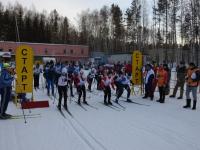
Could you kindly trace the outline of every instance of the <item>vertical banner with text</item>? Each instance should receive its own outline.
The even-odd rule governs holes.
[[[24,45],[22,45],[18,47],[16,51],[16,72],[17,76],[16,87],[16,93],[32,93],[33,87],[33,51],[31,47]]]
[[[132,57],[132,81],[134,84],[135,85],[141,85],[142,83],[142,70],[141,72],[142,68],[142,53],[139,51],[134,51]]]

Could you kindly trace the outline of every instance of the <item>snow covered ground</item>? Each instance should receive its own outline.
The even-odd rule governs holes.
[[[0,150],[134,150],[200,150],[200,118],[200,102],[198,103],[197,110],[193,111],[189,109],[184,109],[181,107],[185,104],[185,100],[169,99],[167,95],[166,104],[162,104],[155,102],[158,98],[158,92],[156,92],[154,101],[146,100],[143,100],[139,94],[136,96],[131,95],[131,99],[139,103],[145,104],[147,105],[141,105],[129,103],[121,101],[120,102],[126,109],[116,110],[105,106],[99,103],[103,101],[103,92],[94,90],[94,93],[87,92],[87,99],[90,104],[98,108],[96,109],[86,106],[87,111],[79,107],[73,100],[68,102],[69,111],[74,115],[73,119],[67,112],[63,110],[66,117],[65,119],[56,109],[57,101],[54,105],[53,100],[46,96],[46,91],[40,90],[34,93],[36,100],[49,100],[50,107],[46,109],[37,109],[31,110],[31,114],[36,114],[40,113],[42,117],[34,118],[27,118],[27,123],[25,124],[23,119],[0,121]],[[8,113],[13,114],[22,114],[21,110],[16,108],[14,104],[10,102],[8,110]],[[27,109],[24,113],[28,114],[30,113]],[[123,96],[127,96],[125,92]],[[111,99],[115,99],[114,95]]]

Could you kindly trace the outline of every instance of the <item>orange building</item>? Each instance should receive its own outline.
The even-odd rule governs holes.
[[[56,59],[58,61],[86,61],[89,57],[89,48],[88,46],[80,45],[76,45],[60,44],[56,44],[38,43],[16,42],[0,41],[0,51],[3,52],[10,52],[13,58],[14,58],[16,49],[20,45],[24,45],[24,44],[29,46],[32,47],[34,53],[35,59],[36,60],[42,60],[43,57],[52,57]]]

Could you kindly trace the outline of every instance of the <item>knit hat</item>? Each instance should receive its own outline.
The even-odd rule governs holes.
[[[9,68],[11,67],[9,63],[3,63],[3,68],[6,68],[4,69]]]

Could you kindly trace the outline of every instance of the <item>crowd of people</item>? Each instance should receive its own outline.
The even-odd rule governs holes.
[[[64,101],[63,108],[68,109],[67,103],[68,97],[74,97],[77,92],[77,104],[80,105],[84,104],[88,104],[86,97],[87,92],[93,92],[94,88],[100,92],[101,90],[104,94],[103,103],[106,105],[113,105],[111,99],[113,89],[115,98],[114,102],[119,103],[119,100],[125,90],[127,94],[126,99],[127,102],[133,102],[130,98],[131,91],[131,87],[135,85],[132,82],[132,67],[131,63],[123,64],[119,63],[112,65],[108,64],[95,66],[91,65],[87,77],[82,64],[77,63],[73,62],[56,62],[50,61],[43,65],[42,68],[40,64],[36,64],[33,69],[34,83],[34,87],[36,91],[40,88],[41,83],[40,77],[42,74],[45,80],[44,84],[47,91],[47,95],[51,97],[55,97],[57,92],[59,96],[58,101],[58,109],[61,110],[62,104],[62,98]],[[144,99],[150,98],[150,100],[154,100],[154,95],[156,87],[158,87],[159,95],[159,99],[156,101],[160,103],[165,103],[165,96],[170,94],[170,90],[171,70],[167,64],[161,64],[157,66],[154,62],[153,64],[147,64],[141,68],[143,84],[145,88]],[[175,98],[178,89],[180,86],[180,95],[177,99],[183,99],[185,82],[186,82],[186,104],[183,108],[191,108],[191,102],[193,100],[193,104],[192,109],[195,110],[197,102],[197,89],[199,85],[200,77],[200,71],[198,67],[193,63],[189,63],[187,68],[184,62],[180,62],[176,69],[177,75],[177,79],[175,87],[172,95],[170,95],[170,98]],[[13,80],[14,80],[13,69],[8,63],[4,63],[2,67],[0,78],[1,105],[0,108],[0,118],[5,119],[11,117],[6,112],[9,102],[11,98],[12,84]],[[193,99],[191,100],[190,93],[192,93]],[[77,89],[74,92],[74,86]],[[68,88],[70,91],[68,96]]]

